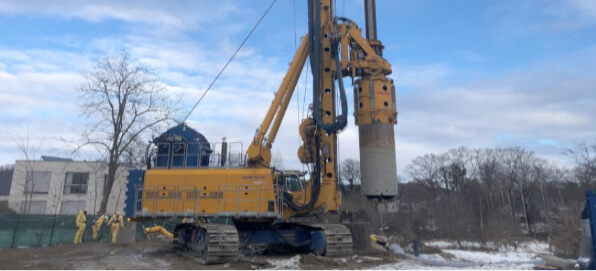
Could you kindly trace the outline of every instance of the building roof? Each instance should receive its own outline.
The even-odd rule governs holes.
[[[74,160],[70,158],[64,158],[52,156],[41,155],[42,161],[52,161],[57,162],[55,161],[66,162],[71,162]]]

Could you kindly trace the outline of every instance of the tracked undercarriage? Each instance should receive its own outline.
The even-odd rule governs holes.
[[[178,225],[174,233],[174,242],[177,246],[177,253],[197,261],[203,264],[221,264],[235,261],[239,254],[262,253],[313,253],[320,256],[334,257],[345,256],[352,253],[352,236],[348,228],[340,224],[302,224],[282,222],[267,225],[257,228],[242,227],[247,225],[239,222],[237,226],[222,224],[198,223],[187,223]],[[257,247],[261,249],[253,249]]]
[[[351,254],[353,246],[352,241],[352,237],[351,233],[347,227],[343,225],[339,224],[326,224],[322,225],[320,224],[318,225],[312,225],[315,227],[319,227],[323,231],[326,238],[325,240],[326,244],[324,252],[322,255],[329,257],[336,257],[345,256]]]
[[[238,253],[239,243],[238,234],[234,226],[219,224],[184,224],[176,228],[174,235],[174,242],[179,245],[177,249],[180,254],[196,260],[203,264],[210,264],[225,263],[233,261],[238,257]]]

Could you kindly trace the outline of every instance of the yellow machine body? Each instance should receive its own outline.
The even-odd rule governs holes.
[[[256,217],[278,217],[281,212],[276,196],[276,186],[274,182],[274,175],[271,169],[263,168],[208,168],[206,169],[153,169],[146,172],[143,189],[142,212],[156,216],[162,216],[199,217],[241,217],[245,216]]]

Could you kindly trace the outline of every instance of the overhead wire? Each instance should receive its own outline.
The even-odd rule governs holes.
[[[294,35],[295,51],[297,51],[297,39],[296,18],[296,0],[293,0],[293,19]],[[299,126],[300,124],[300,118],[301,120],[300,113],[300,89],[298,85],[299,84],[296,84],[295,89],[296,94],[297,114],[297,122]],[[300,145],[301,141],[300,134],[298,134],[298,145]]]
[[[245,38],[240,45],[236,50],[217,75],[208,87],[201,96],[187,115],[183,120],[182,122],[185,122],[205,96],[218,79],[240,50],[256,29],[261,22],[265,17],[271,9],[277,0],[273,0],[272,2]]]
[[[304,118],[301,114],[300,99],[300,89],[298,83],[295,87],[296,96],[298,125],[300,125],[300,121]],[[295,49],[297,52],[297,37],[296,16],[296,0],[294,0],[293,3],[293,19],[294,35]],[[305,87],[304,93],[303,104],[302,108],[304,113],[304,107],[306,91]],[[298,134],[298,144],[300,147],[301,143],[301,137],[299,132]],[[303,173],[305,170],[305,164],[301,163]],[[307,69],[306,76],[308,76],[308,66],[307,64]]]
[[[306,103],[306,98],[308,83],[309,65],[306,65],[305,82],[303,97],[303,106],[302,110],[303,116],[302,118],[304,119],[304,118],[308,117],[308,116],[307,112],[308,108],[305,109]]]

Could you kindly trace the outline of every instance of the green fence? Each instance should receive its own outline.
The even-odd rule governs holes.
[[[0,248],[12,248],[37,247],[61,244],[72,243],[77,229],[75,221],[76,215],[34,215],[12,214],[0,214]],[[163,226],[172,233],[175,226],[179,219],[175,220],[161,220],[136,223],[136,241],[142,240],[145,238],[142,230],[142,226],[148,227],[156,225]],[[92,234],[91,225],[97,216],[88,215],[87,218],[87,226],[83,238],[83,242],[92,242]],[[104,222],[98,234],[100,242],[110,242],[110,227]]]
[[[33,215],[11,214],[0,215],[0,248],[35,247],[53,245],[67,243],[72,243],[77,228],[75,222],[76,216],[70,215],[61,215],[57,216],[49,215]],[[84,233],[83,240],[88,242],[92,240],[92,236],[91,225],[96,216],[87,216],[87,226]],[[109,240],[110,235],[108,226],[104,223],[99,233],[100,241],[105,241]]]

